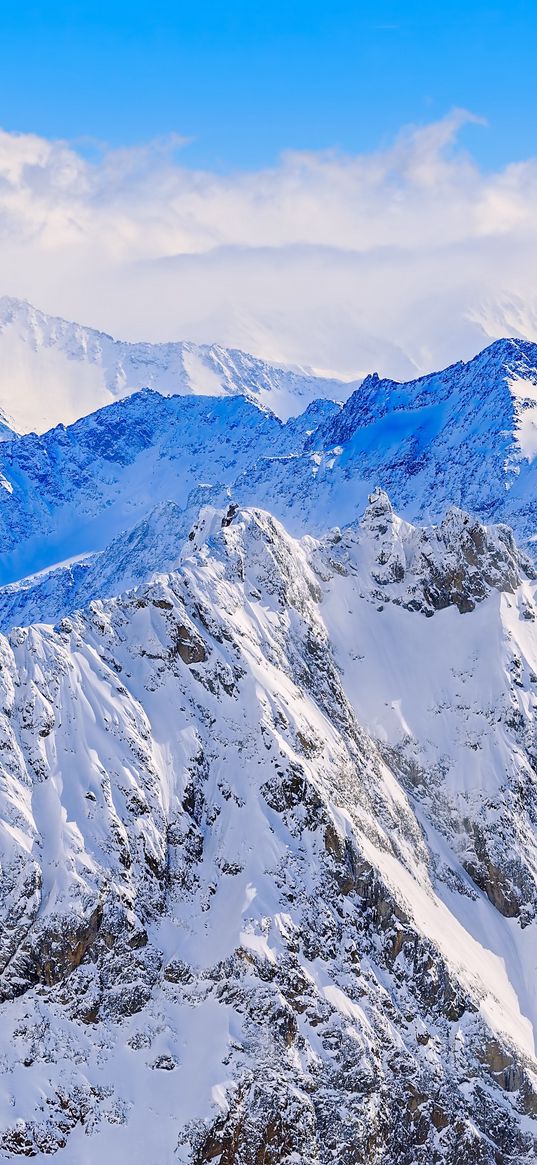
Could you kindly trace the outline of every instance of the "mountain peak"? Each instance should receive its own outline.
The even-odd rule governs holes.
[[[365,526],[373,526],[377,521],[393,515],[393,508],[389,497],[385,490],[377,486],[368,496],[368,505],[364,512],[361,523]]]

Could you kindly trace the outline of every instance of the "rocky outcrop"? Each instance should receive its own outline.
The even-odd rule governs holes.
[[[351,526],[344,544],[334,555],[335,560],[355,540],[355,557],[370,569],[372,597],[376,602],[395,602],[407,608],[430,616],[436,611],[455,605],[461,614],[468,613],[493,590],[513,593],[524,578],[536,578],[531,560],[516,546],[511,530],[504,526],[488,527],[455,507],[450,508],[438,527],[413,527],[396,516],[386,493],[378,488],[372,493],[358,530]]]

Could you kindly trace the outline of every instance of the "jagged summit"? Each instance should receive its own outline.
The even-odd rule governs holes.
[[[514,527],[518,537],[531,544],[537,524],[535,468],[537,452],[537,345],[520,341],[498,341],[469,362],[456,364],[442,371],[403,384],[370,376],[354,391],[338,414],[325,421],[307,439],[302,458],[286,464],[267,463],[259,466],[244,495],[250,500],[272,507],[290,524],[299,508],[306,527],[315,528],[319,512],[340,524],[352,521],[357,509],[364,505],[372,486],[379,482],[388,491],[397,510],[412,521],[438,521],[452,503],[488,521],[506,521]]]
[[[391,522],[394,513],[392,504],[388,495],[385,490],[378,486],[368,495],[367,504],[361,522],[364,528],[380,529],[385,528],[386,521]]]
[[[324,429],[315,437],[328,447],[347,441],[357,427],[372,417],[378,418],[386,413],[424,407],[449,401],[455,395],[461,399],[457,403],[458,407],[467,406],[473,412],[481,405],[485,407],[488,398],[495,397],[495,403],[504,411],[510,400],[515,408],[520,397],[520,409],[527,408],[519,382],[525,382],[529,391],[537,385],[537,344],[528,341],[506,338],[495,341],[469,361],[460,361],[439,372],[430,373],[408,382],[399,382],[373,374],[365,378],[348,399],[340,416],[328,421]]]
[[[450,507],[440,523],[429,527],[414,526],[397,516],[385,491],[378,489],[372,494],[358,528],[354,524],[343,534],[342,543],[346,553],[358,535],[360,554],[353,548],[354,569],[360,569],[358,561],[361,557],[374,585],[372,594],[377,602],[394,602],[410,610],[420,611],[429,616],[453,604],[462,613],[469,612],[493,590],[513,593],[525,578],[536,578],[534,564],[516,545],[510,528],[504,525],[486,526],[457,507]]]

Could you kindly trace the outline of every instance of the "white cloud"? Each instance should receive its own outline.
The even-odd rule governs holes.
[[[537,250],[537,162],[532,160],[492,173],[483,172],[456,143],[461,126],[476,118],[458,109],[439,122],[417,129],[405,129],[390,149],[354,157],[331,153],[286,153],[272,170],[228,175],[194,171],[180,163],[180,139],[153,142],[141,148],[102,152],[92,161],[68,143],[0,131],[0,293],[23,296],[40,307],[130,338],[168,339],[182,337],[246,347],[270,358],[299,361],[351,375],[373,367],[394,374],[433,367],[476,351],[487,335],[536,333],[537,307],[532,284]]]

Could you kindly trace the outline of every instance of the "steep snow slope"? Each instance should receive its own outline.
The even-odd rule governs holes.
[[[58,1161],[253,1165],[268,1160],[307,1165],[494,1165],[535,1161],[537,1121],[535,957],[536,927],[534,696],[537,659],[534,586],[507,530],[480,526],[454,510],[438,531],[419,531],[398,519],[379,492],[360,523],[341,534],[296,542],[267,513],[203,510],[178,571],[118,599],[98,603],[53,627],[33,627],[2,638],[1,852],[2,856],[0,1149],[7,1161],[27,1154],[44,1163],[58,1149]]]
[[[16,437],[16,433],[12,426],[9,423],[7,418],[4,413],[0,411],[0,441],[11,440]]]
[[[32,434],[6,444],[0,455],[4,489],[0,490],[0,578],[5,582],[73,556],[103,548],[114,535],[141,519],[156,502],[172,500],[184,505],[191,491],[202,484],[232,483],[239,472],[265,453],[288,449],[297,439],[301,448],[304,438],[295,434],[287,442],[287,430],[274,415],[241,397],[220,399],[164,397],[148,389],[65,428],[61,426],[42,437]]]
[[[165,394],[246,395],[265,404],[284,419],[303,410],[311,400],[323,397],[343,400],[354,387],[344,382],[315,376],[302,368],[271,364],[241,351],[177,341],[159,344],[122,342],[100,332],[44,314],[25,302],[0,297],[0,405],[16,430],[41,432],[59,423],[69,424],[94,410],[143,388],[152,388]]]

